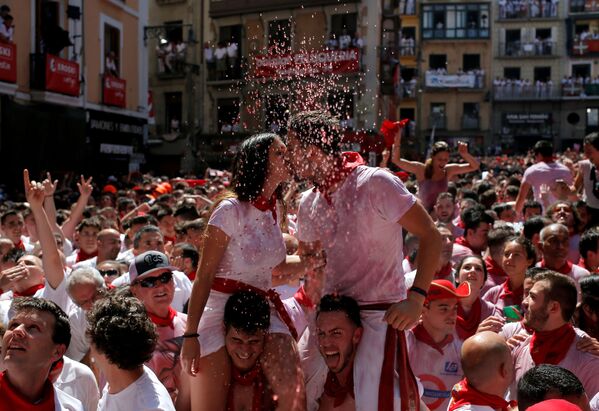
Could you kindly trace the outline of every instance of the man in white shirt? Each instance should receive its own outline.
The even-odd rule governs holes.
[[[97,411],[110,411],[114,410],[131,411],[157,410],[168,411],[175,411],[170,395],[152,371],[143,364],[151,359],[156,346],[157,336],[155,328],[150,320],[142,303],[135,298],[116,295],[98,301],[89,313],[89,321],[88,334],[90,338],[92,358],[107,380]]]
[[[2,23],[0,25],[0,42],[9,43],[13,43],[13,38],[14,28],[12,24],[13,22],[13,17],[8,13],[4,18]]]

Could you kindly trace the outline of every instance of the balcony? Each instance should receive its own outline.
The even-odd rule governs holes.
[[[483,90],[485,83],[484,74],[479,71],[475,71],[464,73],[453,74],[439,73],[435,71],[427,71],[425,75],[425,86],[429,89],[462,89]]]
[[[400,0],[399,5],[399,11],[400,15],[407,16],[415,16],[416,14],[416,0]]]
[[[490,31],[488,27],[455,28],[449,28],[447,29],[441,27],[437,28],[422,28],[422,38],[429,40],[485,40],[490,38]]]
[[[431,114],[429,118],[429,127],[430,129],[434,128],[439,129],[446,129],[446,115],[442,113],[431,113]]]
[[[30,55],[30,85],[32,89],[37,90],[49,91],[74,97],[79,97],[80,89],[79,64],[76,62],[68,60],[49,54],[42,54],[36,53]]]
[[[416,56],[416,46],[415,41],[414,43],[412,38],[412,41],[408,44],[402,44],[405,40],[400,41],[399,53],[401,57],[408,56]],[[406,39],[409,40],[411,39]]]
[[[500,43],[498,54],[500,57],[523,58],[532,58],[555,57],[557,56],[557,47],[556,43],[549,40],[540,40],[536,41],[530,42],[513,41],[515,42]]]
[[[571,56],[599,56],[599,39],[590,39],[580,40],[579,38],[575,38],[571,50]]]
[[[187,45],[182,42],[177,44],[173,43],[162,44],[156,47],[157,76],[161,79],[171,79],[184,78],[186,74],[186,63]]]
[[[102,96],[102,102],[104,105],[122,108],[126,108],[126,80],[116,77],[108,75],[101,76]]]
[[[402,82],[400,85],[401,98],[406,99],[412,99],[416,98],[417,87],[417,83],[412,81],[406,82],[405,83],[402,78]]]
[[[558,17],[558,10],[559,4],[557,3],[542,1],[538,2],[530,1],[527,3],[513,0],[509,0],[504,4],[500,3],[498,20],[531,19],[554,19]]]
[[[463,115],[462,118],[462,129],[465,130],[476,130],[480,129],[480,117],[477,115]]]
[[[590,97],[594,98],[599,97],[599,84],[588,84],[584,85],[579,83],[575,84],[564,84],[562,87],[562,94],[564,98],[573,97],[578,97],[576,98],[585,97]]]
[[[559,88],[550,83],[533,84],[529,82],[530,83],[512,83],[498,86],[494,86],[494,99],[497,101],[519,101],[542,100],[556,100],[561,98],[561,92]]]
[[[289,9],[296,9],[314,7],[320,7],[328,5],[339,5],[338,0],[210,0],[209,17],[214,18],[223,17],[243,14],[260,13]],[[348,0],[344,3],[359,3],[361,0]]]
[[[571,0],[570,3],[570,10],[569,8],[570,13],[599,13],[599,3],[593,0]]]

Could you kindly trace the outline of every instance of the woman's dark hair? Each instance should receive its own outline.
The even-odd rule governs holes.
[[[433,172],[433,168],[432,157],[441,152],[449,152],[450,150],[449,146],[446,142],[442,141],[438,141],[433,144],[431,151],[431,157],[426,160],[424,174],[426,180],[432,178]]]
[[[518,244],[523,247],[526,253],[526,258],[532,260],[531,266],[527,267],[530,268],[535,264],[536,260],[536,252],[534,246],[531,241],[526,238],[522,236],[512,236],[506,239],[505,244],[512,242]]]
[[[488,281],[487,280],[488,274],[486,266],[484,259],[480,256],[476,255],[469,255],[462,258],[456,267],[456,278],[460,277],[459,276],[459,273],[466,259],[473,258],[478,260],[481,262],[484,276],[484,282]]]
[[[240,201],[252,201],[260,196],[268,171],[269,150],[272,144],[278,136],[273,133],[260,133],[249,138],[242,143],[236,156],[234,161],[232,173],[232,190]]]

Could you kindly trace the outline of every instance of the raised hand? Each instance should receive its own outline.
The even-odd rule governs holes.
[[[43,203],[45,196],[45,191],[41,182],[31,181],[28,170],[24,169],[23,173],[24,183],[24,188],[27,201],[33,209],[35,206],[43,207]]]
[[[86,181],[82,174],[80,177],[80,182],[77,183],[77,186],[80,193],[83,196],[89,197],[92,194],[93,188],[92,184],[91,184],[93,177],[89,177]]]
[[[467,154],[468,152],[468,147],[467,143],[463,142],[458,142],[458,153],[461,155]]]
[[[9,268],[0,272],[0,288],[5,291],[11,289],[14,283],[20,280],[25,279],[29,277],[29,272],[27,268],[24,264],[20,263],[14,267]]]
[[[58,180],[56,180],[52,181],[51,175],[48,171],[47,173],[47,177],[42,183],[42,184],[44,188],[45,196],[53,196],[56,190],[58,182]]]

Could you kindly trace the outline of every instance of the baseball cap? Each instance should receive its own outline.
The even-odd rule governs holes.
[[[456,288],[450,281],[446,280],[435,280],[431,282],[431,283],[426,300],[428,302],[441,299],[450,298],[461,298],[468,297],[471,291],[469,282],[464,282]]]
[[[129,269],[130,283],[132,283],[136,280],[161,270],[177,270],[177,267],[171,266],[169,263],[168,257],[163,253],[156,251],[147,251],[137,256],[130,265]]]

